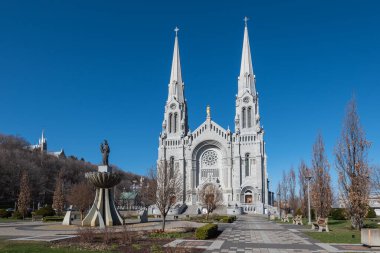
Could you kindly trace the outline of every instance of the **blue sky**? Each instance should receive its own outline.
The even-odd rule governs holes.
[[[208,103],[211,107],[213,120],[224,127],[233,126],[234,112],[234,99],[237,89],[244,26],[243,17],[249,16],[249,31],[260,102],[260,112],[266,135],[269,175],[274,184],[283,170],[287,170],[292,166],[296,167],[302,158],[310,164],[312,146],[318,132],[323,133],[330,164],[334,165],[333,148],[340,134],[345,107],[352,95],[356,95],[361,120],[372,146],[369,158],[372,163],[380,164],[380,116],[380,79],[379,75],[380,65],[380,3],[376,1],[301,1],[155,1],[1,1],[0,6],[0,86],[1,90],[0,133],[22,135],[32,143],[37,142],[42,129],[45,129],[50,150],[58,150],[63,147],[66,152],[96,163],[100,162],[99,144],[104,138],[108,139],[111,147],[110,161],[128,171],[143,174],[157,159],[158,136],[160,132],[167,92],[174,39],[173,29],[177,24],[180,28],[179,37],[185,92],[188,102],[190,128],[194,129],[205,120],[205,108]]]

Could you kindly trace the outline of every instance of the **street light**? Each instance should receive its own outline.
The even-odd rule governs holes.
[[[311,225],[311,216],[310,201],[310,181],[312,177],[310,176],[310,172],[307,172],[307,176],[306,174],[305,179],[307,180],[308,190],[308,224]]]
[[[279,217],[281,218],[281,214],[280,203],[280,192],[278,189],[277,195],[278,209],[279,213]]]

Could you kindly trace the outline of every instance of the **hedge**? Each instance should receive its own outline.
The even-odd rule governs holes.
[[[367,214],[366,218],[376,218],[377,216],[375,211],[374,208],[370,207]]]
[[[43,219],[44,222],[62,222],[64,218],[65,217],[59,216],[45,216]]]
[[[346,212],[344,208],[334,208],[332,209],[331,209],[330,213],[331,217],[335,220],[347,220],[347,217]]]
[[[219,221],[225,223],[232,223],[236,220],[236,216],[220,216]]]
[[[22,213],[18,211],[14,211],[12,215],[12,218],[17,219],[23,219],[23,217]]]
[[[8,218],[12,216],[12,213],[8,211],[7,211],[4,209],[0,209],[0,218]]]
[[[42,217],[51,216],[55,215],[55,211],[53,210],[51,206],[47,206],[42,208],[41,208],[35,211],[34,214],[35,215],[44,216]]]
[[[216,237],[218,232],[218,226],[215,224],[209,224],[202,226],[196,229],[195,234],[196,239],[203,240]]]

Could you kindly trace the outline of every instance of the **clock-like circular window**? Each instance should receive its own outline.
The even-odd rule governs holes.
[[[202,163],[207,166],[211,166],[216,164],[217,162],[218,157],[216,152],[213,150],[207,150],[203,155],[202,159]]]

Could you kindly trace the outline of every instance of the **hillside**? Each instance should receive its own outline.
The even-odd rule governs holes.
[[[64,188],[64,192],[68,193],[73,185],[85,180],[85,173],[96,170],[97,166],[83,160],[78,160],[75,156],[71,156],[64,158],[60,158],[47,154],[42,153],[38,150],[33,151],[25,148],[30,145],[26,140],[20,137],[0,134],[0,208],[14,207],[14,204],[17,199],[19,192],[19,186],[21,171],[24,170],[28,171],[32,202],[31,207],[37,208],[38,202],[40,205],[51,204],[57,176],[60,171],[63,171]],[[116,168],[117,172],[122,174],[123,181],[116,187],[116,197],[124,188],[128,190],[132,184],[132,180],[139,180],[140,176],[132,173],[125,172]]]

